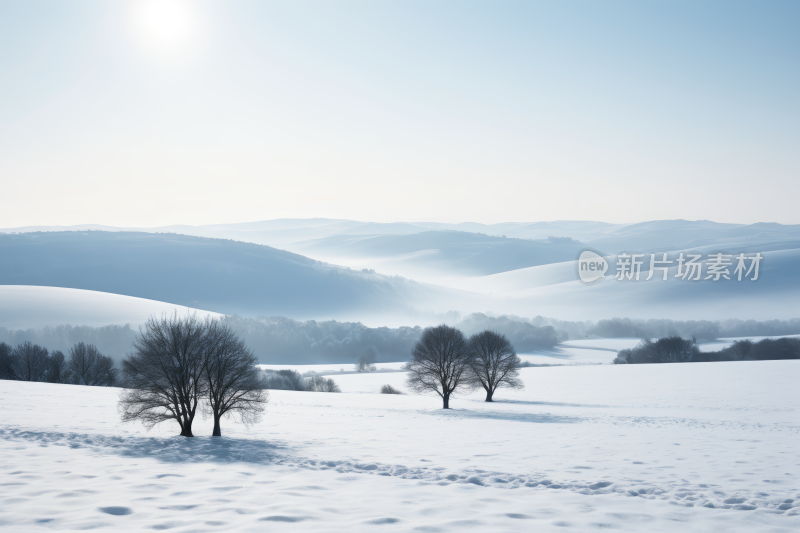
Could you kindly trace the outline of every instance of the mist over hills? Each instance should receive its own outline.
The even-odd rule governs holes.
[[[563,221],[484,224],[468,222],[454,224],[427,222],[378,223],[339,219],[313,218],[309,219],[279,219],[255,222],[193,226],[175,225],[150,228],[119,228],[95,225],[60,227],[43,226],[0,229],[0,233],[44,231],[107,231],[166,232],[202,237],[237,240],[275,247],[327,262],[362,268],[384,269],[385,273],[402,275],[422,281],[441,282],[442,277],[463,276],[481,276],[572,260],[577,250],[590,247],[608,254],[624,251],[653,252],[670,252],[711,246],[755,249],[760,247],[764,251],[800,248],[800,225],[784,225],[773,223],[735,224],[707,221],[665,220],[626,224],[614,224],[592,221]],[[569,238],[579,243],[559,243],[558,238]]]
[[[461,276],[483,276],[522,268],[572,260],[585,245],[568,238],[551,240],[546,242],[498,237],[481,234],[447,230],[443,231],[431,231],[402,235],[353,236],[337,235],[295,244],[293,250],[307,255],[326,257],[335,262],[345,262],[355,259],[374,262],[374,268],[389,268],[391,272],[402,270],[413,277],[414,270]]]
[[[375,325],[426,325],[440,320],[444,312],[542,315],[567,320],[601,320],[617,316],[638,319],[668,318],[673,320],[790,319],[800,315],[796,302],[800,296],[800,279],[795,275],[800,259],[800,227],[761,222],[751,225],[679,220],[653,221],[626,225],[576,221],[558,222],[483,224],[398,223],[384,224],[320,218],[279,220],[207,226],[170,226],[164,230],[215,234],[203,237],[172,233],[112,231],[0,233],[0,285],[36,285],[101,291],[245,317],[284,316],[299,320],[348,320]],[[614,264],[603,282],[587,286],[576,280],[575,257],[586,246],[610,257],[620,252],[671,253],[762,253],[762,275],[758,282],[689,282],[674,279],[676,267],[671,268],[669,281],[621,282],[614,280]],[[271,247],[254,245],[259,239],[284,239],[286,243]]]
[[[172,234],[91,231],[12,234],[0,235],[0,285],[34,285],[91,290],[153,300],[227,314],[258,315],[284,315],[302,319],[372,315],[376,316],[413,315],[416,309],[437,307],[445,311],[457,295],[455,291],[371,272],[360,272],[323,263],[289,252],[249,243]]]

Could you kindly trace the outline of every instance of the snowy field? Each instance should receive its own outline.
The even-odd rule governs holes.
[[[478,393],[455,398],[451,411],[442,411],[437,397],[374,394],[385,382],[404,389],[404,373],[347,374],[336,378],[344,394],[272,391],[266,419],[250,429],[230,422],[223,423],[223,438],[210,438],[211,420],[196,420],[194,440],[178,437],[176,423],[145,432],[141,426],[120,424],[116,409],[117,389],[0,381],[3,424],[0,433],[0,528],[11,531],[102,529],[193,531],[526,531],[688,531],[795,532],[800,530],[800,417],[796,387],[800,360],[672,365],[576,365],[522,369],[525,390],[498,393],[496,403],[484,403]]]
[[[519,357],[524,361],[535,365],[575,365],[598,364],[608,364],[612,363],[619,350],[633,347],[639,343],[641,339],[622,338],[620,339],[586,339],[566,341],[558,344],[552,349],[539,351],[532,353],[520,353]]]

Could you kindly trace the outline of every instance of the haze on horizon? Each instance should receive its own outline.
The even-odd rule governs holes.
[[[0,3],[0,177],[5,200],[0,227],[94,223],[121,226],[151,226],[319,217],[377,221],[502,222],[506,221],[597,220],[616,223],[664,219],[800,223],[794,200],[800,192],[800,98],[800,35],[796,30],[800,6],[795,2],[557,2],[291,2],[152,0],[55,2],[35,0]]]

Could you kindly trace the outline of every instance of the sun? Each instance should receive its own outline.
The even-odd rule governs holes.
[[[183,0],[142,0],[139,6],[138,20],[141,31],[146,40],[152,44],[166,46],[178,45],[184,42],[190,37],[194,25],[193,14],[189,1]]]

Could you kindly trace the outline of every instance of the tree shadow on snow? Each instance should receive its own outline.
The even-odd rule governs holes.
[[[495,400],[491,403],[498,404],[508,404],[531,405],[553,406],[562,407],[577,407],[600,408],[609,408],[614,407],[609,405],[587,404],[580,404],[560,402],[533,401],[523,400],[508,400],[504,399],[502,400]],[[483,400],[471,400],[474,401],[479,401],[483,403]]]
[[[520,413],[485,410],[476,410],[456,409],[453,408],[445,410],[430,410],[422,411],[422,413],[432,415],[445,416],[451,418],[500,420],[517,422],[540,423],[574,423],[581,422],[584,418],[572,416],[555,415],[547,413]]]
[[[51,431],[34,431],[10,428],[0,430],[0,439],[17,440],[25,441],[43,446],[51,445],[90,449],[104,453],[113,453],[127,457],[148,457],[170,463],[187,463],[206,462],[229,463],[237,462],[281,464],[290,459],[285,453],[291,451],[288,445],[263,440],[233,439],[222,437],[147,437],[139,436],[68,433]]]

